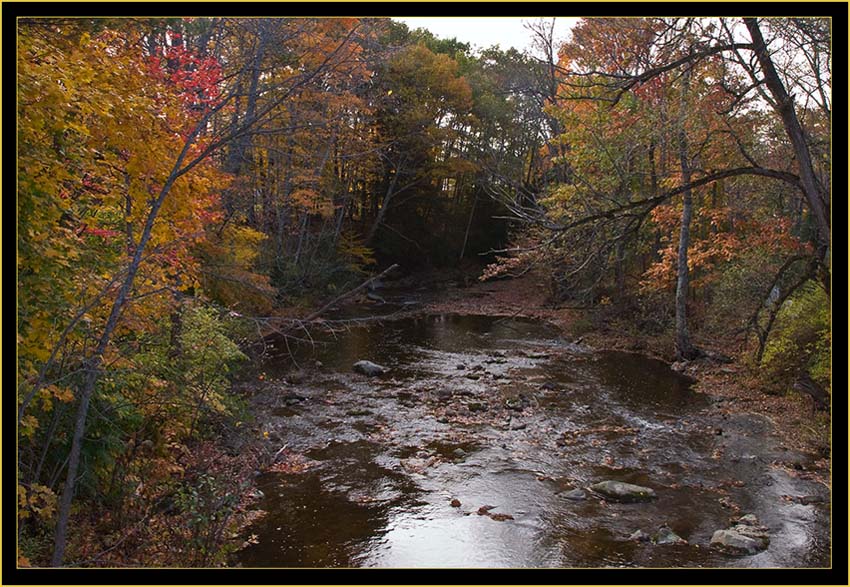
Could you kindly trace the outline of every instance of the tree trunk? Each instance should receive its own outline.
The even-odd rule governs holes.
[[[260,77],[262,62],[264,58],[266,48],[268,33],[263,22],[260,22],[258,32],[258,46],[253,60],[244,121],[244,126],[249,129],[257,117],[258,84]],[[252,137],[251,133],[246,133],[235,141],[229,152],[225,165],[225,171],[238,175],[243,171],[245,162],[249,159],[252,143]],[[234,116],[238,116],[238,112],[234,112]]]
[[[477,202],[477,194],[476,194],[471,208],[462,246],[459,257],[459,263],[463,258],[465,253],[468,240],[468,237],[472,222]]]
[[[366,244],[371,245],[374,238],[380,225],[383,221],[389,204],[395,194],[394,192],[399,173],[398,168],[393,175],[382,203],[380,207],[376,212],[375,218],[369,231],[366,238]]]
[[[616,263],[615,267],[617,288],[617,303],[621,308],[625,301],[626,296],[625,279],[625,239],[623,235],[618,242],[616,248]]]
[[[181,169],[190,149],[206,125],[208,118],[204,118],[195,128],[186,141],[181,152],[177,158],[168,178],[150,208],[138,245],[135,250],[122,285],[114,302],[95,351],[85,363],[85,378],[75,419],[66,480],[59,503],[54,541],[54,550],[50,564],[55,567],[62,566],[67,536],[67,527],[73,495],[75,491],[82,443],[90,401],[99,377],[99,370],[105,353],[131,290],[147,245],[151,237],[153,227],[162,206],[176,181],[182,173]]]
[[[752,38],[755,53],[761,67],[765,82],[774,100],[776,109],[782,120],[784,127],[793,147],[800,170],[800,177],[806,199],[816,220],[818,229],[818,240],[822,250],[822,260],[830,241],[829,196],[817,180],[805,134],[796,115],[793,97],[788,94],[768,53],[766,45],[756,18],[743,18]]]
[[[685,115],[689,90],[691,72],[688,68],[684,73],[683,80],[684,85],[680,102],[678,137],[678,144],[679,156],[683,185],[687,186],[683,193],[683,209],[678,250],[677,283],[675,302],[676,353],[678,359],[695,359],[698,353],[691,343],[687,322],[687,296],[689,283],[688,252],[692,211],[691,169],[688,154],[688,144],[685,127]]]
[[[185,148],[172,173],[150,211],[138,246],[128,269],[128,273],[114,302],[108,319],[93,356],[87,360],[85,369],[86,375],[75,420],[75,424],[68,464],[67,476],[59,504],[53,554],[51,565],[57,567],[62,565],[66,545],[67,527],[73,495],[75,491],[82,443],[90,401],[96,386],[103,357],[131,289],[142,259],[142,255],[150,238],[154,222],[164,201],[177,177],[176,173],[182,164],[182,160],[187,151]]]

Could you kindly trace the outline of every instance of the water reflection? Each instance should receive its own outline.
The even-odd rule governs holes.
[[[260,479],[265,496],[259,506],[269,514],[249,529],[260,541],[237,554],[243,566],[514,567],[624,566],[722,566],[823,564],[830,554],[825,513],[811,509],[802,523],[777,494],[761,489],[770,458],[759,468],[723,458],[724,451],[765,452],[771,445],[770,429],[742,420],[739,435],[715,436],[703,410],[709,403],[663,363],[630,353],[583,353],[562,342],[551,327],[527,320],[448,315],[369,324],[340,333],[321,335],[318,345],[297,347],[293,352],[302,365],[318,359],[325,365],[296,388],[306,399],[295,407],[270,409],[266,421],[290,447],[299,447],[317,466],[299,475],[269,474]],[[762,555],[738,562],[706,547],[713,531],[727,525],[730,501],[766,517],[787,540]],[[603,479],[620,480],[655,488],[659,499],[638,505],[607,502],[588,493],[583,501],[565,498],[565,494]],[[652,533],[666,523],[691,545],[666,547],[626,540],[637,529]],[[350,365],[363,358],[392,368],[380,379],[353,374]],[[285,353],[268,361],[266,372],[283,374],[290,364]],[[798,488],[800,481],[786,476],[771,482],[787,493],[811,490]],[[479,516],[481,506],[493,507]]]

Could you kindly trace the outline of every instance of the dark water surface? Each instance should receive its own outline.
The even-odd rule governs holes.
[[[626,353],[596,352],[564,342],[553,328],[527,320],[445,315],[367,324],[321,337],[314,350],[294,352],[308,378],[295,386],[282,381],[292,364],[281,355],[266,362],[267,386],[261,392],[261,424],[275,446],[287,446],[282,458],[298,453],[311,468],[299,473],[265,473],[258,481],[264,496],[257,507],[269,513],[246,531],[258,541],[237,553],[235,564],[266,567],[726,567],[829,567],[829,493],[823,485],[795,477],[775,463],[807,461],[780,446],[767,421],[756,415],[722,416],[712,410],[709,398],[689,390],[687,382],[662,362]],[[771,531],[770,548],[756,555],[732,557],[708,548],[713,531],[727,527],[732,516],[754,512]],[[584,501],[569,500],[566,493],[609,478],[653,487],[659,499],[648,503],[614,503],[587,492]],[[667,546],[626,540],[637,529],[653,534],[664,523],[689,542],[686,546]],[[373,379],[352,372],[351,364],[365,358],[390,368],[386,375]],[[819,496],[827,502],[801,506],[785,496]],[[478,515],[481,506],[494,506],[487,515]]]

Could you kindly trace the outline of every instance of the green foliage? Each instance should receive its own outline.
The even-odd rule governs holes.
[[[813,282],[809,282],[785,302],[779,313],[761,362],[767,376],[775,380],[788,381],[802,373],[808,372],[812,378],[827,389],[831,389],[831,324],[830,301],[823,289]]]
[[[247,359],[234,342],[226,335],[224,323],[220,319],[217,311],[208,307],[197,306],[189,309],[183,316],[184,321],[179,346],[181,352],[179,370],[184,393],[195,407],[190,432],[196,427],[197,419],[206,414],[213,415],[230,415],[234,407],[234,400],[228,393],[230,382],[229,378],[234,366]]]
[[[175,504],[186,522],[185,527],[186,541],[182,548],[187,559],[192,565],[203,566],[215,566],[224,563],[233,548],[231,544],[223,540],[239,501],[238,493],[231,491],[227,484],[210,475],[204,474],[181,485],[175,496]]]

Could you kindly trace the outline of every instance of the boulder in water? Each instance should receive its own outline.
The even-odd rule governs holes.
[[[590,486],[590,489],[609,498],[619,501],[629,502],[638,501],[648,501],[657,497],[653,489],[618,481],[607,480],[602,481]]]
[[[376,376],[384,374],[389,371],[387,368],[366,360],[362,360],[355,363],[352,368],[355,372],[370,376]]]
[[[760,525],[756,516],[751,514],[740,517],[734,526],[729,528],[715,531],[712,536],[710,544],[732,554],[755,554],[767,548],[770,542],[767,528]]]
[[[767,544],[763,541],[743,534],[733,529],[726,529],[722,530],[717,530],[712,536],[710,544],[721,549],[732,553],[755,554],[766,548]]]
[[[670,527],[665,524],[660,527],[656,533],[654,538],[654,542],[659,545],[676,544],[687,544],[687,541],[676,534]]]
[[[566,492],[563,495],[564,498],[575,501],[582,501],[586,499],[586,493],[581,489],[577,488]]]
[[[470,412],[477,412],[486,411],[488,408],[488,404],[485,402],[469,402],[465,405]]]
[[[304,370],[300,370],[300,369],[287,374],[285,378],[286,382],[292,385],[299,385],[304,383],[308,379],[308,375]]]
[[[512,410],[521,411],[523,408],[523,401],[518,397],[511,397],[506,399],[504,403],[506,408]]]

